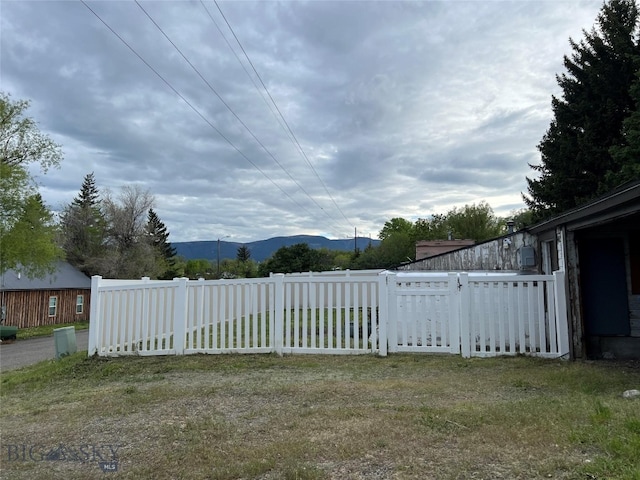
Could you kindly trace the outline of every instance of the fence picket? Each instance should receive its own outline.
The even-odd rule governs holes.
[[[273,341],[276,354],[282,355],[283,351],[282,339],[283,331],[283,318],[285,306],[283,304],[283,298],[284,274],[276,274],[274,277],[275,284],[272,290],[274,299],[270,294],[271,305],[274,305],[274,318],[271,331],[275,332]]]
[[[446,310],[451,318],[458,318],[457,322],[443,322],[442,328],[446,335],[446,344],[443,339],[443,347],[449,346],[449,352],[453,354],[461,354],[461,333],[460,329],[462,316],[461,318],[460,307],[458,287],[459,278],[456,273],[448,273],[448,292]]]
[[[546,312],[545,308],[539,308],[545,306],[545,292],[547,281],[538,282],[537,292],[538,298],[536,303],[537,307],[537,322],[536,322],[538,334],[538,342],[539,354],[548,353],[546,340],[548,332],[546,318]]]
[[[494,301],[494,307],[496,311],[497,326],[497,330],[496,334],[497,336],[496,351],[501,355],[506,355],[506,348],[508,344],[507,339],[506,310],[506,286],[504,282],[500,281],[495,284],[495,293],[496,297]]]
[[[536,330],[534,322],[535,314],[535,304],[534,299],[535,291],[534,282],[529,282],[526,284],[527,288],[527,309],[528,331],[529,343],[528,350],[531,354],[536,352]]]
[[[342,307],[341,323],[343,324],[343,329],[345,341],[344,347],[347,349],[351,348],[351,339],[352,337],[349,326],[350,319],[351,301],[351,291],[349,283],[345,283],[340,286],[345,290],[343,309]]]
[[[470,298],[469,291],[468,274],[464,273],[459,275],[458,282],[458,288],[456,293],[457,297],[456,301],[459,302],[460,344],[462,356],[466,358],[471,357],[471,342],[470,319],[470,315],[469,311],[470,307]]]
[[[489,349],[492,354],[496,355],[499,349],[499,339],[496,330],[496,320],[495,314],[496,310],[496,300],[500,298],[498,297],[497,282],[491,282],[487,284],[486,300],[487,310],[487,315],[489,323],[489,334],[490,340]]]

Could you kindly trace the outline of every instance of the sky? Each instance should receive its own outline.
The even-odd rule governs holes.
[[[155,211],[168,228],[170,242],[223,239],[244,243],[284,235],[312,234],[335,238],[362,236],[376,238],[384,223],[397,216],[413,221],[485,200],[502,218],[523,207],[522,192],[526,192],[526,178],[536,174],[528,165],[541,163],[537,147],[552,120],[551,95],[561,95],[555,76],[564,72],[563,57],[571,54],[570,37],[577,41],[594,25],[602,1],[427,1],[423,2],[323,1],[291,2],[260,1],[10,1],[0,1],[0,90],[14,98],[31,100],[28,115],[36,120],[40,129],[61,145],[64,157],[60,167],[45,174],[34,168],[41,195],[52,210],[59,211],[77,196],[85,176],[93,171],[98,189],[116,196],[124,185],[137,185],[155,195]]]

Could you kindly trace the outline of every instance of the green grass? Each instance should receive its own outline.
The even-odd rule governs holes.
[[[288,338],[292,343],[286,346],[313,348],[354,348],[365,349],[368,345],[368,339],[371,333],[366,326],[365,313],[361,307],[354,315],[353,309],[347,312],[334,309],[331,315],[325,310],[323,315],[317,312],[314,314],[311,310],[285,311],[284,323],[287,328],[285,335],[285,342]],[[255,316],[241,317],[234,322],[205,327],[199,330],[191,331],[186,334],[188,348],[195,348],[199,345],[203,350],[206,344],[212,349],[268,347],[270,340],[270,325],[268,313],[264,318],[259,314]],[[157,348],[173,348],[173,342],[147,341],[146,349],[150,349],[152,344]],[[355,345],[354,335],[358,336],[358,341]],[[265,334],[264,343],[262,337],[263,329]],[[358,327],[352,327],[350,323],[355,323]],[[340,331],[340,342],[336,339]]]
[[[18,329],[17,339],[20,340],[46,336],[52,336],[54,329],[72,326],[77,330],[89,329],[89,322],[87,321],[85,322],[80,322],[61,324],[49,325],[43,326]]]
[[[109,478],[270,479],[390,478],[485,479],[640,479],[640,401],[621,398],[622,391],[640,386],[640,371],[637,364],[553,361],[525,357],[480,359],[428,355],[354,356],[199,355],[172,357],[87,358],[84,352],[0,375],[1,478],[64,479],[106,478],[95,461],[40,462],[7,458],[11,445],[118,445],[119,472],[108,474]]]

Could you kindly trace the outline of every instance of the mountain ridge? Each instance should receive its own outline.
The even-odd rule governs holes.
[[[219,241],[220,255],[220,260],[227,259],[235,259],[237,255],[237,249],[244,245],[248,247],[251,253],[251,259],[261,262],[269,258],[281,247],[287,247],[301,243],[305,243],[314,249],[326,248],[330,250],[351,251],[356,247],[362,251],[370,244],[374,246],[379,245],[380,241],[364,237],[358,237],[350,239],[329,239],[322,236],[304,235],[280,236],[252,242],[237,242]],[[176,250],[177,255],[181,256],[188,260],[195,259],[205,259],[216,262],[218,258],[218,240],[203,240],[202,241],[180,242],[170,242]]]

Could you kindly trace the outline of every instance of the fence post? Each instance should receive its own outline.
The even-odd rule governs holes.
[[[568,326],[568,321],[566,297],[565,272],[563,271],[555,271],[553,273],[554,279],[556,320],[556,329],[558,350],[559,356],[564,356],[570,353]]]
[[[90,319],[88,345],[88,356],[91,356],[97,353],[97,345],[101,344],[101,319],[99,313],[101,309],[100,308],[101,298],[99,292],[99,285],[102,278],[101,276],[96,275],[91,277]]]
[[[458,289],[459,313],[458,318],[462,356],[468,359],[471,355],[470,320],[470,293],[469,289],[468,272],[459,274],[457,289]]]
[[[150,277],[142,277],[141,280],[143,285],[142,292],[142,297],[140,331],[140,338],[135,340],[137,344],[139,341],[140,350],[147,350],[147,343],[149,335],[149,293],[146,284],[150,281]]]
[[[187,278],[179,278],[174,308],[173,319],[173,345],[176,355],[183,355],[186,339],[187,305]]]
[[[387,294],[387,327],[388,347],[388,351],[393,353],[398,351],[398,339],[397,335],[398,321],[397,303],[396,278],[395,273],[390,272],[386,272]]]
[[[389,318],[388,297],[388,282],[389,278],[388,274],[378,274],[378,300],[379,304],[378,317],[378,334],[379,356],[386,357],[388,349],[388,340],[387,335]]]
[[[276,354],[282,356],[283,352],[284,317],[284,274],[273,274],[274,285],[275,305],[273,340],[274,347]]]
[[[449,325],[449,331],[450,353],[455,354],[460,354],[461,350],[461,344],[460,321],[461,317],[460,312],[460,303],[458,293],[458,274],[454,272],[449,272],[448,277],[449,303],[450,312]]]

